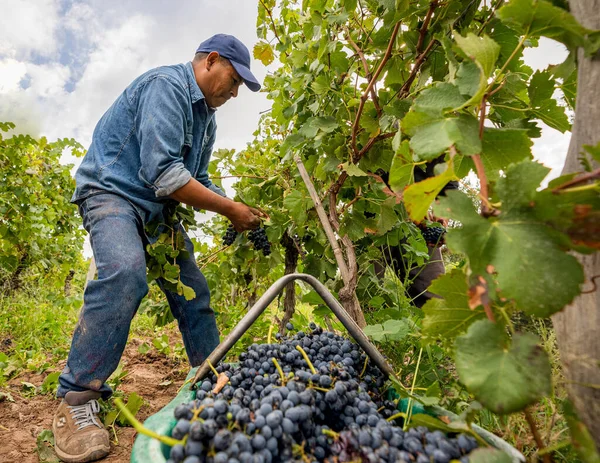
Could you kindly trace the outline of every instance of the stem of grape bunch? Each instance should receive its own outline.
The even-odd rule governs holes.
[[[179,440],[163,435],[158,434],[144,427],[142,423],[137,420],[122,401],[121,399],[115,397],[114,402],[119,410],[136,431],[139,433],[158,440],[162,443],[171,447],[178,444],[183,444],[183,441]]]

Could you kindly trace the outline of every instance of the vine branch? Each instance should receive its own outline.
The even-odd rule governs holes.
[[[551,192],[555,194],[558,193],[562,190],[575,185],[599,178],[600,178],[600,168],[588,173],[572,179],[554,188]]]
[[[294,160],[299,170],[300,174],[315,205],[316,210],[324,230],[331,245],[339,268],[343,279],[346,282],[349,278],[349,271],[342,251],[336,238],[330,222],[325,211],[308,173],[299,155],[295,154]]]
[[[542,440],[534,420],[528,408],[525,408],[523,411],[527,422],[530,428],[535,441],[538,448],[541,453],[544,450],[545,446]],[[552,459],[550,455],[545,453],[543,456],[543,463],[551,463]]]
[[[349,31],[346,28],[346,38],[347,40],[355,50],[361,61],[365,72],[365,75],[368,81],[372,81],[372,74],[369,69],[367,62],[365,58],[364,53],[352,39]],[[382,111],[377,94],[375,84],[371,89],[371,97],[374,103],[378,116],[381,116]]]
[[[272,15],[272,11],[266,6],[263,0],[259,0],[261,4],[267,13],[270,19],[272,27],[273,33],[274,31],[275,36],[280,44],[283,45],[283,43],[280,38],[276,30],[276,26]],[[283,51],[286,57],[288,56],[287,52]]]
[[[366,102],[368,98],[368,95],[371,91],[389,58],[390,58],[393,46],[397,36],[400,26],[400,22],[397,22],[395,26],[388,44],[384,57],[370,80],[368,85],[360,99],[360,103],[352,129],[352,149],[355,154],[358,154],[358,150],[356,144],[357,133],[358,133],[360,119]]]
[[[371,138],[367,143],[356,156],[353,156],[352,161],[354,164],[358,163],[363,156],[369,151],[376,142],[386,139],[394,137],[396,133],[396,131],[387,133],[381,134]],[[348,175],[346,171],[341,173],[339,178],[328,188],[326,195],[337,195],[337,194],[347,179]]]
[[[433,47],[437,42],[437,39],[432,39],[424,51],[417,58],[409,76],[403,85],[398,93],[398,98],[403,99],[409,94],[409,90],[411,85],[424,62],[426,57]]]
[[[419,31],[419,36],[416,48],[417,55],[421,55],[422,48],[428,29],[434,11],[438,5],[438,0],[433,0],[430,4],[430,6],[423,23],[421,28]]]

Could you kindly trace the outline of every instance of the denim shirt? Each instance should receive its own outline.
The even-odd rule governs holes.
[[[177,204],[168,196],[187,183],[192,177],[217,194],[226,195],[208,179],[208,166],[216,135],[215,110],[209,108],[196,81],[191,62],[184,64],[164,66],[150,70],[134,80],[116,100],[102,117],[95,128],[91,145],[75,175],[76,187],[72,202],[79,204],[90,196],[107,192],[117,194],[129,200],[136,208],[145,224],[156,221],[163,222],[163,213],[166,205]]]

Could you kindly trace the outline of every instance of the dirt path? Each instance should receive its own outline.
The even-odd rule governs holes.
[[[56,400],[49,396],[38,395],[31,397],[22,397],[22,382],[26,381],[38,386],[42,384],[45,375],[23,374],[9,382],[9,391],[15,402],[0,401],[0,463],[36,463],[40,461],[36,448],[36,439],[42,431],[51,429],[53,414],[58,404]],[[126,393],[135,392],[143,398],[145,403],[136,417],[142,421],[159,410],[173,399],[185,378],[188,366],[174,361],[151,351],[143,355],[138,352],[138,347],[144,340],[133,339],[129,342],[122,360],[124,368],[127,373],[118,389]],[[112,463],[122,463],[129,462],[130,453],[136,434],[132,427],[116,427],[118,445],[111,431],[111,454],[101,462]]]

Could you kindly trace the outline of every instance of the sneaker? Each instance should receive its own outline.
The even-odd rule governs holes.
[[[89,390],[80,392],[71,391],[67,393],[58,408],[53,421],[53,430],[55,441],[55,450],[58,457],[66,463],[81,463],[95,461],[108,455],[110,449],[109,434],[102,424],[98,417],[100,407],[97,400],[102,394]]]

